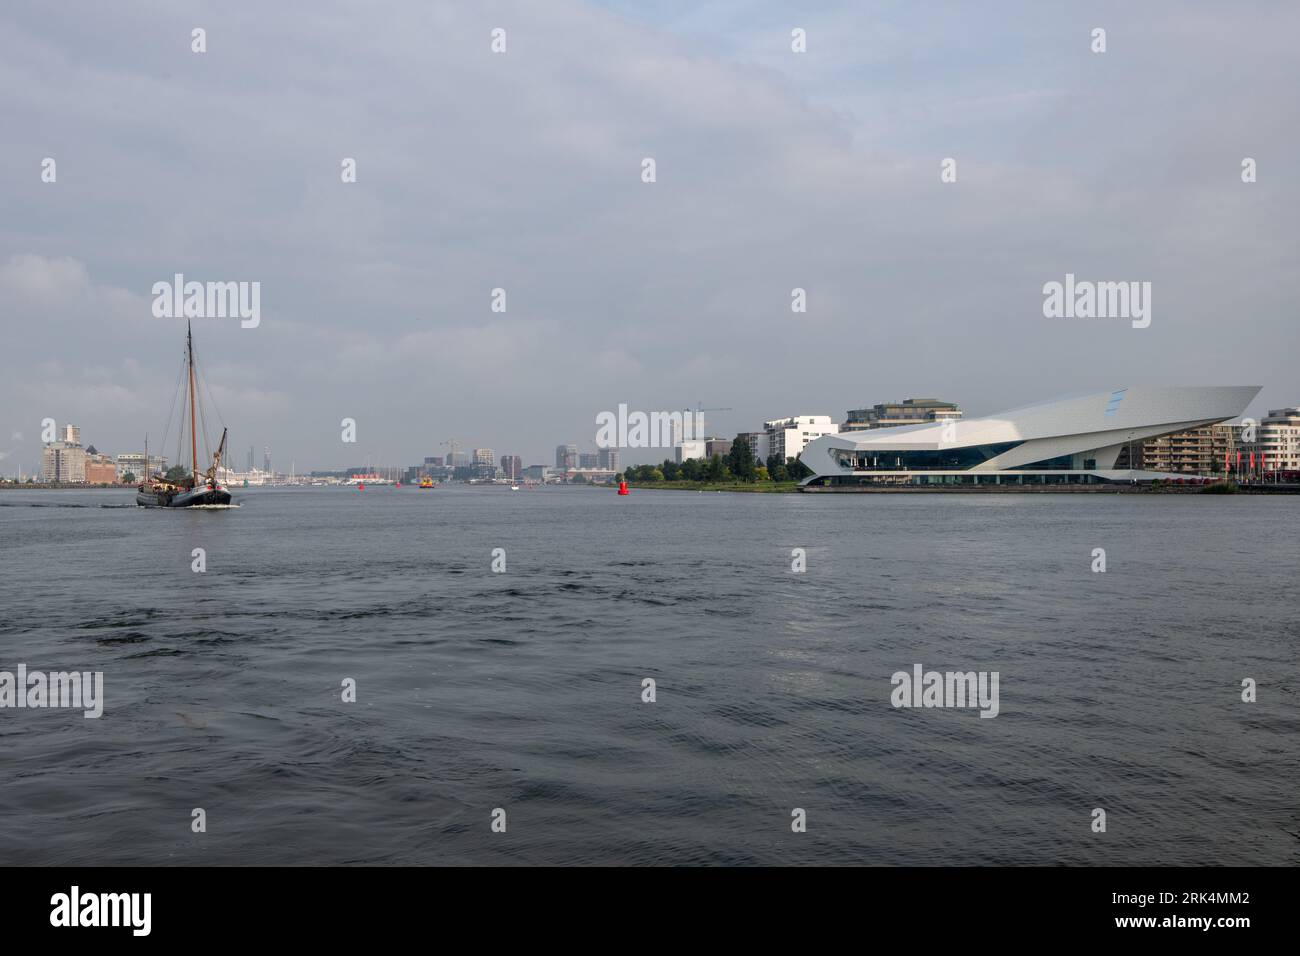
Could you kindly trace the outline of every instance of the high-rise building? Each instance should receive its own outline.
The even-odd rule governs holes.
[[[608,470],[616,472],[619,470],[619,452],[617,448],[601,448],[597,454],[597,462],[600,469]]]
[[[86,481],[85,471],[86,461],[85,449],[78,445],[63,440],[45,444],[42,455],[43,480],[47,482],[74,483],[82,483]]]
[[[253,471],[255,459],[255,453],[254,448],[251,444],[248,450],[246,464],[246,471],[251,472]]]
[[[881,403],[868,408],[852,409],[848,411],[846,421],[839,428],[840,433],[904,425],[911,425],[932,421],[958,420],[962,418],[962,411],[957,404],[928,398],[916,399],[909,398],[899,403]]]
[[[263,467],[262,470],[269,476],[272,472],[272,465],[269,445],[264,447]]]
[[[523,470],[522,459],[520,456],[514,456],[502,455],[500,461],[500,467],[506,478],[512,480],[517,480],[522,477]]]
[[[63,438],[46,444],[42,451],[42,462],[43,480],[47,482],[70,483],[85,483],[86,450],[80,444],[80,431],[78,426],[66,424],[62,430]]]
[[[578,457],[578,467],[582,469],[594,469],[598,467],[599,458],[597,453],[580,453]]]
[[[488,466],[493,466],[493,450],[489,448],[476,448],[473,452],[473,464],[481,466],[485,465]]]
[[[557,445],[556,452],[556,462],[555,467],[560,470],[565,471],[573,469],[578,466],[578,450],[576,444]]]

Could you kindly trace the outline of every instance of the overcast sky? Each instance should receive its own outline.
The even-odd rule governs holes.
[[[41,420],[73,421],[102,452],[133,450],[164,427],[183,344],[183,320],[153,318],[151,285],[180,271],[187,279],[261,282],[261,326],[245,330],[236,319],[196,319],[196,345],[240,468],[249,445],[269,445],[279,469],[415,463],[449,439],[550,464],[557,442],[592,450],[600,410],[728,406],[705,417],[726,437],[784,414],[829,413],[914,395],[956,400],[973,416],[1077,391],[1140,384],[1263,384],[1254,412],[1300,403],[1296,183],[1300,170],[1300,4],[1025,3],[539,2],[504,3],[6,2],[0,14],[0,472],[37,466]],[[1152,282],[1152,324],[1044,318],[1042,286],[1070,272],[1082,279]],[[807,289],[808,313],[790,312],[793,287]],[[357,419],[357,444],[340,442],[342,418]],[[357,159],[357,183],[340,182],[343,157]],[[957,183],[940,183],[943,158],[957,159]],[[807,53],[790,52],[792,28],[807,30]],[[507,289],[507,313],[489,311],[494,287]],[[1242,158],[1257,160],[1258,182],[1241,182]],[[207,53],[191,52],[192,28],[206,29]],[[656,159],[657,183],[641,182],[642,158]],[[490,52],[494,27],[506,29],[507,53]],[[1091,52],[1093,27],[1106,29],[1106,53]],[[43,158],[56,159],[57,182],[41,182]]]

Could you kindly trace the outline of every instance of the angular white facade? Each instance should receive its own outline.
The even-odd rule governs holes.
[[[929,423],[829,435],[808,443],[800,460],[815,473],[803,484],[912,483],[1077,483],[1144,480],[1181,477],[1129,468],[1131,443],[1203,425],[1218,423],[1240,415],[1258,393],[1261,386],[1161,387],[1133,386],[1023,407],[985,418]]]

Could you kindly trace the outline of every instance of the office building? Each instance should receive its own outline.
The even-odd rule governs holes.
[[[846,420],[840,428],[840,433],[913,424],[929,421],[961,420],[962,412],[957,404],[933,399],[919,399],[907,399],[898,403],[880,403],[868,408],[852,409],[847,412]]]

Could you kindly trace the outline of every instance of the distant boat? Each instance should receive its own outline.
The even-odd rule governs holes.
[[[432,489],[437,487],[436,485],[430,477],[426,476],[421,479],[419,484],[419,488],[424,489]]]
[[[516,484],[517,485],[511,485],[510,491],[518,491],[520,490],[520,486]]]
[[[188,389],[186,394],[184,377],[180,386],[184,395],[180,435],[182,443],[184,438],[186,410],[188,415],[191,456],[189,474],[169,480],[165,474],[147,474],[137,489],[137,504],[141,506],[178,508],[201,506],[230,505],[231,494],[221,486],[217,477],[227,440],[227,430],[223,428],[221,438],[209,467],[201,474],[198,469],[198,440],[196,406],[196,376],[191,329],[187,326],[185,368],[187,372]],[[146,441],[145,472],[150,471]]]

